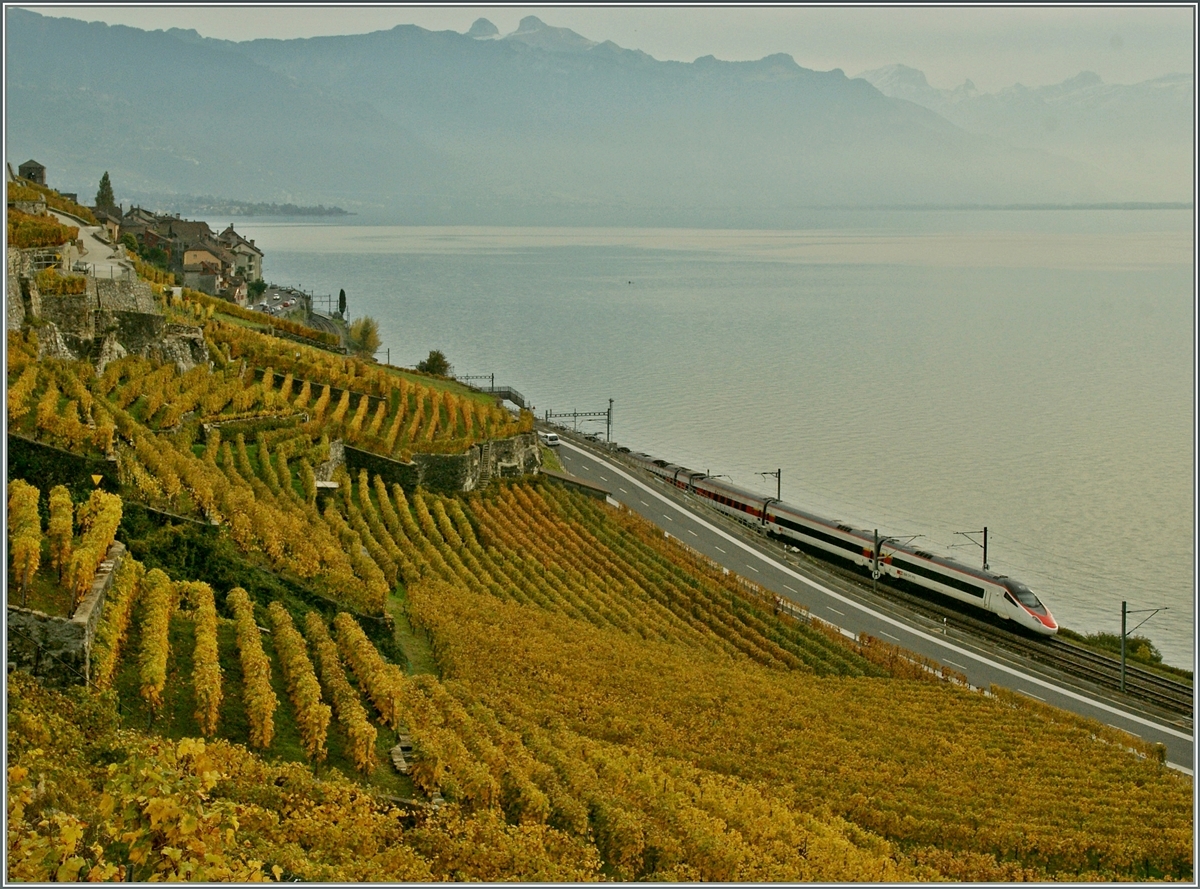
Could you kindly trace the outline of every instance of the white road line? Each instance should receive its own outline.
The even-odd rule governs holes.
[[[785,588],[794,593],[798,593],[798,591],[786,584],[782,584]]]
[[[726,551],[719,547],[714,545],[715,549],[724,554],[726,553]]]
[[[601,475],[599,476],[601,480],[607,481],[609,480],[605,477]]]
[[[838,610],[827,605],[825,607],[829,610],[839,615],[844,616],[844,612]]]
[[[1036,699],[1040,701],[1045,702],[1045,698],[1039,696],[1028,691],[1021,689],[1016,689],[1020,693]]]
[[[753,566],[748,564],[746,567],[747,567],[751,570],[756,571],[754,572],[759,573],[759,569]]]
[[[691,535],[699,537],[698,536],[694,531],[689,528],[688,531],[688,533],[693,534]]]
[[[967,668],[961,664],[951,660],[947,659],[943,659],[944,663],[965,671]]]
[[[648,494],[673,507],[693,521],[787,575],[846,605],[911,634],[932,644],[1027,682],[1133,722],[1193,743],[1193,736],[1145,718],[1123,711],[1118,708],[1042,679],[959,646],[941,637],[929,634],[840,594],[772,559],[723,530],[677,505],[620,468],[609,464],[610,470]],[[565,441],[563,445],[593,459],[600,459]]]
[[[663,515],[664,518],[669,521],[673,521],[672,517],[668,515],[664,514]]]
[[[1108,726],[1118,730],[1123,731],[1135,737],[1141,737],[1140,735],[1127,729],[1125,729],[1110,723],[1106,723]]]
[[[900,641],[898,637],[892,634],[885,631],[880,631],[880,635],[885,636],[896,641]]]
[[[639,501],[645,506],[649,508],[650,506],[650,504],[643,500]]]
[[[623,493],[628,494],[628,493],[624,488],[620,488],[619,486],[618,490],[619,490]]]

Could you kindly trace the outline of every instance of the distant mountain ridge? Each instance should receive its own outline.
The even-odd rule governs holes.
[[[222,41],[181,30],[150,32],[7,10],[8,156],[41,160],[53,182],[85,194],[105,168],[125,194],[225,194],[249,202],[335,205],[408,223],[788,226],[808,207],[830,205],[1072,203],[1189,198],[1148,196],[1123,187],[1092,164],[971,131],[912,101],[902,101],[840,71],[814,72],[783,53],[752,62],[724,62],[707,55],[692,63],[666,62],[527,17],[507,36],[483,19],[467,33],[431,32],[408,24],[368,34],[289,40]]]
[[[1194,169],[1194,76],[1190,73],[1173,73],[1131,85],[1107,84],[1096,73],[1084,71],[1058,84],[1032,88],[1017,84],[993,94],[980,92],[969,79],[955,89],[932,88],[922,71],[898,63],[857,75],[890,97],[906,100],[929,109],[966,130],[999,138],[1011,143],[1068,156],[1101,168],[1112,178],[1125,181],[1146,200],[1181,200],[1191,194]]]

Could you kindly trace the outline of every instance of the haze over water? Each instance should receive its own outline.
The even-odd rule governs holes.
[[[989,565],[1030,583],[1064,625],[1081,632],[1118,631],[1121,600],[1134,609],[1169,606],[1141,629],[1174,665],[1191,666],[1194,629],[1193,249],[1191,211],[813,212],[810,227],[799,231],[447,228],[271,223],[237,220],[237,228],[264,249],[266,279],[326,294],[346,289],[351,316],[374,315],[394,363],[412,365],[433,348],[443,349],[460,375],[494,373],[543,411],[602,410],[615,398],[614,438],[622,444],[767,492],[775,486],[757,473],[781,467],[784,500],[886,535],[923,534],[922,544],[938,550],[965,540],[953,533],[989,527]],[[951,552],[971,563],[982,554],[968,545]]]

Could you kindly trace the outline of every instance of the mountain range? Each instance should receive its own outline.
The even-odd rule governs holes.
[[[911,69],[850,79],[840,70],[817,72],[780,53],[752,62],[726,62],[707,56],[688,63],[661,60],[528,17],[508,36],[481,19],[466,34],[430,31],[407,25],[368,34],[288,40],[222,41],[184,30],[152,31],[51,17],[12,7],[6,11],[7,157],[16,164],[33,157],[47,167],[49,184],[87,196],[107,169],[121,199],[146,202],[178,194],[215,194],[248,201],[337,205],[365,215],[412,224],[787,226],[813,206],[1190,200],[1191,177],[1150,190],[1150,173],[1119,178],[1094,155],[1068,149],[1076,118],[1063,110],[1060,141],[1030,139],[1019,114],[987,116],[987,105],[910,91]],[[1181,87],[1160,104],[1167,153],[1178,150],[1176,110]],[[1052,97],[1035,90],[1043,106]]]
[[[1107,84],[1094,72],[1083,72],[1058,84],[1031,88],[1019,84],[992,94],[980,92],[969,79],[955,89],[932,88],[922,71],[898,64],[858,74],[889,97],[910,101],[933,111],[965,130],[992,136],[1007,142],[1082,160],[1101,169],[1131,194],[1140,194],[1144,200],[1181,200],[1192,191],[1194,170],[1194,79],[1191,73],[1170,74],[1132,85]]]

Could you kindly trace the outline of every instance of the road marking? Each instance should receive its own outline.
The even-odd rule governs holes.
[[[668,515],[664,514],[663,513],[663,517],[669,521],[673,521],[672,517]]]
[[[1022,689],[1017,689],[1018,693],[1024,694],[1028,696],[1036,699],[1040,701],[1045,702],[1045,698],[1041,697],[1037,695]]]
[[[1110,727],[1122,731],[1135,737],[1141,737],[1140,735],[1127,729],[1125,729],[1110,723],[1105,723]]]
[[[964,671],[968,668],[952,660],[947,659],[943,659],[944,663],[952,666]]]
[[[747,564],[747,566],[750,570],[754,570],[757,574],[760,570],[752,565]]]
[[[628,494],[628,492],[623,488],[618,487],[618,490],[622,492],[623,493]]]
[[[962,647],[940,635],[935,636],[853,600],[799,573],[785,564],[779,563],[709,522],[683,508],[618,467],[609,464],[610,469],[649,495],[675,508],[696,523],[781,572],[841,603],[904,631],[935,646],[955,653],[960,656],[986,665],[998,671],[1052,691],[1060,695],[1169,735],[1193,743],[1194,739],[1192,735],[1128,712],[1067,688],[1057,686],[1053,682],[1029,675],[1018,669]],[[593,455],[565,441],[564,446],[588,458]]]
[[[641,504],[649,508],[650,504],[643,500],[640,500]]]
[[[889,633],[885,631],[880,631],[880,635],[885,636],[896,641],[900,641],[898,637]]]
[[[691,535],[699,537],[698,536],[694,531],[689,528],[688,531],[688,533],[693,534]]]
[[[838,610],[827,605],[825,607],[829,610],[839,615],[844,616],[844,612]]]
[[[598,477],[602,480],[607,481],[609,480],[605,477],[601,475]]]
[[[783,584],[784,587],[790,591],[794,593],[798,593],[798,591],[786,584]]]
[[[726,553],[726,551],[719,547],[714,545],[714,548],[718,550],[720,552],[724,554]]]

